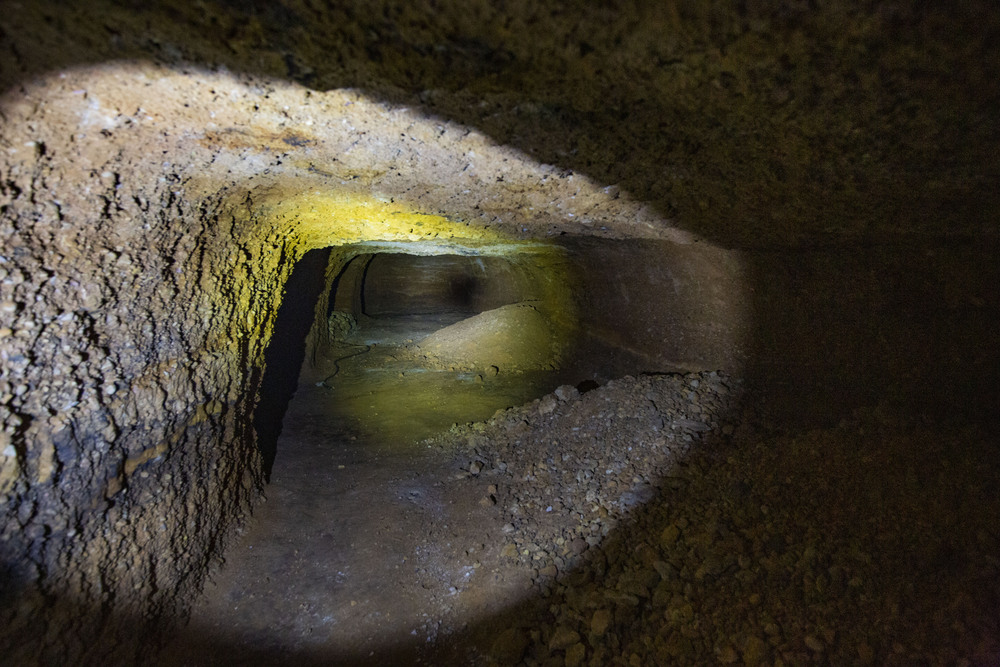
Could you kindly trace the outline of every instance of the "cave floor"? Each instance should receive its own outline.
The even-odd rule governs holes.
[[[720,372],[624,376],[583,394],[566,385],[531,402],[560,377],[460,378],[461,371],[409,372],[393,350],[409,338],[399,322],[367,342],[355,338],[323,373],[304,377],[286,415],[267,497],[241,535],[234,539],[182,632],[160,659],[166,665],[496,665],[779,664],[995,665],[1000,654],[1000,535],[996,530],[1000,501],[995,432],[893,411],[888,404],[858,411],[837,425],[790,431],[765,423],[752,403],[744,404],[743,381]],[[421,422],[400,406],[422,392],[434,410]],[[492,413],[483,395],[517,407]]]
[[[437,638],[460,631],[472,619],[489,617],[529,593],[531,573],[500,557],[504,542],[499,514],[492,509],[488,484],[468,471],[470,461],[459,452],[428,446],[418,441],[460,423],[487,419],[499,409],[517,405],[553,389],[558,379],[553,371],[502,375],[485,380],[474,373],[427,368],[395,357],[399,347],[462,318],[455,314],[369,319],[332,353],[325,368],[304,369],[300,385],[287,410],[266,497],[241,535],[226,551],[225,564],[214,573],[183,634],[163,656],[166,664],[273,664],[277,663],[420,664],[432,650],[437,660],[464,661]]]

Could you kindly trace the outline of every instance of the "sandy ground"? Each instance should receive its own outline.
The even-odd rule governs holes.
[[[393,361],[402,346],[458,319],[458,315],[369,319],[331,359],[342,358],[321,369],[307,368],[286,416],[267,497],[211,582],[194,612],[186,633],[163,658],[166,664],[216,664],[233,660],[256,664],[304,661],[385,664],[420,661],[427,652],[452,651],[443,639],[468,627],[470,620],[494,616],[532,593],[531,572],[499,556],[505,542],[494,501],[469,469],[463,449],[432,447],[418,441],[447,429],[453,423],[487,418],[499,409],[525,402],[555,381],[551,372],[483,378],[471,373],[420,367],[411,360]]]

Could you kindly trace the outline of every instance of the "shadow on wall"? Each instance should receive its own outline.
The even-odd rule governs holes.
[[[265,368],[260,391],[259,401],[254,412],[254,426],[263,460],[265,479],[269,481],[277,450],[277,442],[282,430],[282,420],[296,389],[306,350],[305,339],[316,318],[315,307],[325,284],[324,277],[330,254],[330,248],[310,250],[297,262],[284,288],[284,294],[276,318],[274,330],[265,353]]]
[[[752,293],[748,387],[772,424],[803,428],[815,425],[833,425],[859,408],[877,405],[899,415],[920,415],[930,422],[997,424],[1000,389],[996,372],[1000,365],[1000,295],[993,286],[1000,284],[1000,246],[984,253],[982,244],[935,242],[866,247],[832,247],[800,252],[765,252],[748,254],[748,280]]]

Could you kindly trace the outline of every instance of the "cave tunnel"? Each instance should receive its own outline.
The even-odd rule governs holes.
[[[892,2],[602,3],[378,2],[33,2],[6,2],[0,16],[0,589],[0,664],[293,665],[1000,664],[1000,428],[1000,262],[996,219],[1000,206],[1000,14],[985,0],[942,4]]]
[[[335,374],[341,388],[349,372],[343,365],[365,362],[367,382],[354,377],[358,391],[373,391],[379,384],[370,380],[384,358],[386,346],[398,347],[403,354],[407,344],[417,345],[428,335],[476,315],[514,304],[524,304],[534,313],[540,307],[548,321],[552,308],[566,307],[553,302],[539,285],[551,280],[545,274],[545,266],[536,266],[529,252],[510,261],[502,257],[453,254],[408,254],[403,247],[393,252],[376,252],[370,247],[347,248],[332,253],[330,248],[309,250],[296,264],[284,288],[284,298],[276,316],[275,329],[265,354],[265,369],[254,421],[267,478],[275,459],[282,420],[303,372],[306,377],[322,376],[331,381]],[[569,346],[552,338],[560,334],[545,322],[535,338],[508,336],[498,342],[505,350],[492,350],[497,358],[471,360],[455,346],[467,348],[485,345],[498,327],[507,326],[504,313],[500,311],[451,342],[448,361],[435,363],[437,370],[462,364],[465,372],[454,376],[455,383],[471,375],[481,382],[486,375],[524,371],[524,362],[532,353],[519,354],[512,346],[529,346],[543,350],[545,370],[555,370],[560,359],[553,345]],[[453,392],[438,397],[446,423],[470,421]],[[395,392],[411,402],[419,388],[392,380]],[[396,415],[404,429],[412,430],[403,410]],[[427,372],[416,364],[406,364],[407,372]],[[398,363],[392,375],[404,375]],[[497,404],[493,410],[511,405]]]
[[[710,287],[695,288],[697,273],[713,262],[712,272],[720,272],[720,257],[682,251],[671,260],[671,243],[629,242],[590,244],[575,240],[455,248],[416,243],[381,246],[377,242],[311,250],[298,261],[288,280],[265,356],[265,371],[254,421],[267,478],[276,455],[282,419],[300,381],[335,391],[329,411],[345,420],[366,423],[369,439],[377,431],[409,444],[455,424],[482,421],[499,411],[540,397],[562,385],[595,386],[624,374],[647,372],[681,372],[728,348],[740,331],[742,314],[737,279],[715,277]],[[641,270],[604,270],[611,254],[640,260]],[[698,348],[675,346],[659,337],[662,330],[673,331],[678,341],[694,339]],[[677,294],[678,281],[689,283],[688,293]],[[644,306],[635,312],[630,304],[639,298]],[[706,309],[709,300],[723,305]]]

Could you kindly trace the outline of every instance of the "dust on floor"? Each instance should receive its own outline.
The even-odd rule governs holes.
[[[436,425],[406,422],[378,430],[360,428],[374,413],[355,421],[331,409],[338,396],[373,397],[351,380],[367,377],[360,359],[338,371],[332,390],[304,383],[288,410],[268,498],[207,589],[185,632],[163,658],[168,664],[435,664],[618,665],[736,663],[751,664],[996,664],[1000,656],[1000,530],[1000,477],[992,460],[996,441],[978,428],[955,429],[901,418],[884,409],[861,410],[838,426],[795,434],[772,429],[742,404],[742,382],[720,373],[624,377],[582,394],[572,384],[481,421],[438,415]],[[444,403],[466,392],[489,392],[489,383],[417,372],[391,380],[384,369],[367,375],[381,389],[432,376]],[[380,404],[404,400],[406,390]]]

